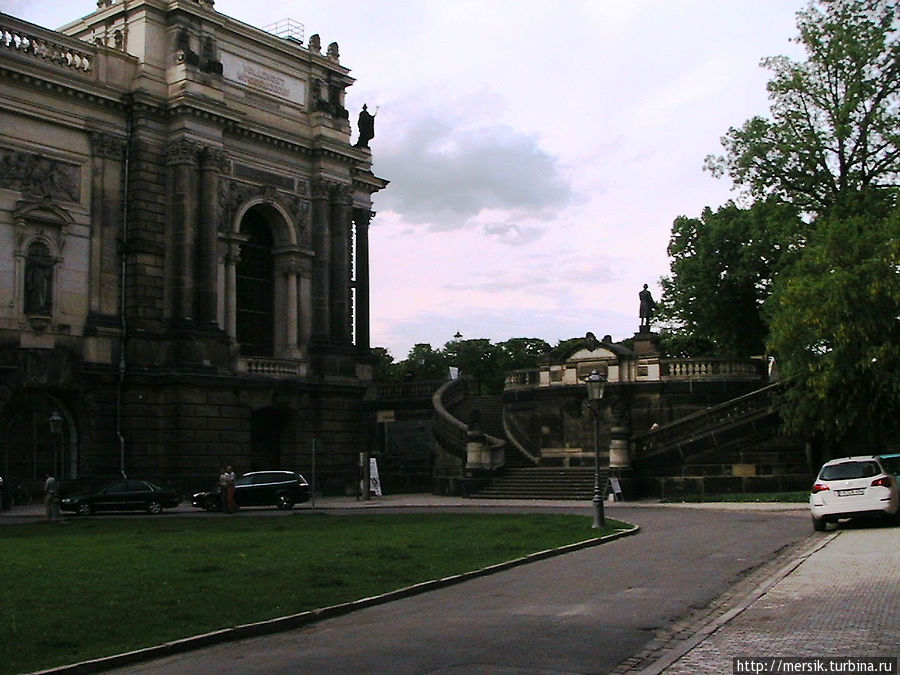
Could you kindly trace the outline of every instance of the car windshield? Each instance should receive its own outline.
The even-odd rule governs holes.
[[[880,467],[875,461],[850,461],[823,467],[820,476],[821,480],[839,480],[871,477],[880,473]]]

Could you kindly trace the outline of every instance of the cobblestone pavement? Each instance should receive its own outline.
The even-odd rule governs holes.
[[[659,633],[642,653],[626,661],[613,672],[617,675],[636,673],[643,675],[697,675],[731,673],[734,657],[897,657],[900,652],[900,527],[870,525],[855,527],[844,525],[839,530],[816,536],[783,552],[777,559],[752,573],[709,606]]]

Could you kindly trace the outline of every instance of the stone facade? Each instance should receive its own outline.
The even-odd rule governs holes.
[[[209,0],[103,1],[95,12],[54,32],[0,14],[0,433],[2,474],[37,482],[49,471],[64,481],[88,482],[124,472],[189,487],[210,483],[223,463],[239,471],[280,467],[309,472],[315,440],[320,487],[338,491],[355,482],[356,460],[363,444],[360,402],[371,377],[369,334],[368,239],[373,194],[388,184],[372,173],[370,149],[354,146],[343,93],[353,82],[334,42],[323,54],[318,35],[303,43],[258,30],[216,12]]]

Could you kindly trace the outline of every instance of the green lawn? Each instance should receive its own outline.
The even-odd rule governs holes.
[[[607,519],[607,529],[597,534],[587,516],[548,514],[480,514],[326,515],[307,512],[283,517],[191,517],[77,518],[58,522],[0,526],[0,671],[18,673],[123,652],[217,629],[282,616],[367,597],[421,582],[473,570],[543,550],[590,539],[626,526]]]

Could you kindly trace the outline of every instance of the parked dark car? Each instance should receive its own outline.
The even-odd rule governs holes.
[[[142,480],[128,479],[113,482],[93,492],[78,494],[63,498],[60,502],[60,509],[87,516],[100,511],[125,511],[144,510],[152,514],[160,514],[164,508],[172,508],[180,504],[180,497],[172,490],[162,488],[148,481]]]
[[[291,471],[261,471],[247,473],[235,480],[235,501],[239,507],[256,506],[276,506],[280,509],[290,509],[296,504],[310,500],[310,486],[301,474]],[[193,506],[210,511],[219,511],[222,507],[222,490],[218,487],[214,489],[195,493],[192,499]]]

